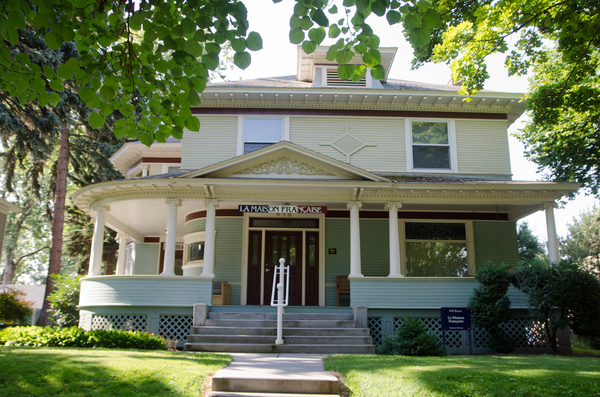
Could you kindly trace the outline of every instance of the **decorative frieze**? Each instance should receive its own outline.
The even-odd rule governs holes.
[[[255,175],[269,175],[273,174],[280,175],[290,175],[313,176],[335,176],[335,174],[302,162],[300,161],[283,156],[283,157],[253,166],[234,173],[234,174]]]

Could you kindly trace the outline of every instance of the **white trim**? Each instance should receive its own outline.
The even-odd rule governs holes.
[[[239,156],[243,154],[244,150],[244,116],[239,115],[241,116],[238,116],[238,127],[237,148],[237,155]]]
[[[431,118],[405,118],[405,127],[407,171],[409,172],[440,173],[458,173],[458,164],[457,151],[456,134],[455,119]],[[425,168],[415,168],[413,158],[412,124],[414,122],[448,123],[448,141],[450,169],[445,169],[433,168],[429,169]]]

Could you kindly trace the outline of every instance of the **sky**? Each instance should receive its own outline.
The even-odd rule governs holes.
[[[263,40],[263,49],[252,53],[252,63],[245,71],[236,69],[227,73],[227,80],[232,80],[291,75],[296,75],[297,46],[290,44],[288,36],[289,30],[289,20],[293,12],[294,1],[288,0],[275,4],[270,0],[248,0],[244,2],[248,8],[249,30],[260,33]],[[417,70],[411,70],[412,48],[405,40],[400,25],[390,27],[385,19],[374,16],[367,20],[381,40],[380,47],[398,47],[398,51],[389,75],[389,79],[399,79],[444,84],[449,82],[451,76],[449,66],[442,64],[429,64]],[[533,181],[542,179],[537,172],[537,166],[525,158],[523,145],[513,136],[523,124],[526,116],[523,116],[508,129],[510,136],[509,141],[513,179]],[[508,77],[501,56],[491,56],[487,63],[491,78],[486,82],[485,89],[500,91],[526,93],[528,84],[526,77]],[[562,208],[556,209],[555,214],[558,235],[564,237],[568,234],[567,224],[572,222],[573,217],[579,217],[581,211],[587,211],[600,202],[592,197],[579,196]],[[547,238],[544,212],[540,211],[522,220],[528,222],[532,230],[544,242]],[[322,45],[332,45],[333,41],[324,41]]]

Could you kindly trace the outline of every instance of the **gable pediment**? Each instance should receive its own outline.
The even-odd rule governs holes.
[[[297,179],[320,180],[360,180],[387,181],[387,179],[321,154],[309,150],[289,142],[284,141],[256,151],[248,153],[215,165],[180,176],[182,178],[235,178],[258,179]]]

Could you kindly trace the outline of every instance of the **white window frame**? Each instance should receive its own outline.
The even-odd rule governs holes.
[[[245,136],[245,122],[247,119],[276,120],[283,120],[282,126],[283,125],[282,137],[281,141],[289,141],[289,123],[290,116],[252,116],[246,115],[244,116],[238,116],[238,132],[237,151],[237,155],[239,156],[244,154]]]
[[[400,260],[401,264],[401,274],[407,277],[407,256],[406,243],[407,243],[405,226],[406,222],[423,223],[460,223],[465,224],[467,253],[468,273],[467,277],[474,277],[476,273],[475,248],[473,226],[473,221],[469,220],[462,221],[431,219],[409,219],[405,220],[400,218],[399,223],[399,242],[401,249],[401,256]],[[456,278],[454,277],[437,277],[440,278]],[[408,240],[408,242],[413,242],[413,240]],[[447,242],[456,242],[454,241],[444,241]],[[434,277],[426,277],[429,278],[436,278]]]
[[[455,120],[451,119],[405,119],[406,143],[406,151],[407,169],[408,171],[432,173],[457,173],[458,171],[457,149],[455,125]],[[449,151],[450,169],[430,168],[415,168],[413,161],[413,143],[412,122],[448,123],[448,143]]]

